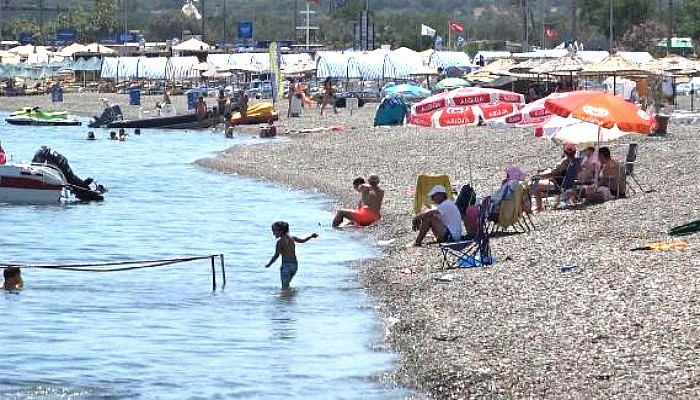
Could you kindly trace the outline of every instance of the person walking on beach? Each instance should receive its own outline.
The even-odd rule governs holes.
[[[320,115],[323,115],[323,112],[327,104],[332,104],[333,109],[335,114],[337,114],[337,111],[334,90],[332,80],[328,76],[324,82],[324,89],[325,91],[320,111]]]
[[[341,209],[337,211],[332,223],[333,228],[339,227],[345,219],[350,221],[357,226],[367,226],[377,221],[381,218],[381,208],[384,196],[384,190],[378,186],[380,181],[378,175],[370,175],[366,183],[360,176],[353,181],[353,186],[361,195],[360,201],[356,209]]]
[[[276,248],[275,253],[271,259],[264,267],[269,268],[281,255],[282,259],[280,270],[281,287],[284,292],[290,290],[290,284],[298,269],[298,262],[295,251],[295,243],[304,243],[313,238],[317,238],[319,234],[313,233],[304,239],[289,235],[289,223],[282,221],[276,221],[271,227],[273,234],[278,240],[276,244]]]

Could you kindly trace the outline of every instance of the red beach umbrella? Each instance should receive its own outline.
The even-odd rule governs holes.
[[[486,103],[470,106],[450,106],[428,112],[418,113],[412,112],[407,115],[407,124],[417,126],[444,128],[452,127],[476,125],[481,121],[488,121],[503,117],[517,111],[517,105],[513,103],[493,102],[495,103]]]
[[[543,98],[527,104],[519,110],[519,112],[506,116],[498,121],[509,125],[515,125],[520,127],[536,125],[546,122],[552,115],[550,111],[546,109],[544,104],[547,98]]]
[[[411,110],[415,113],[423,113],[432,111],[449,106],[466,106],[487,103],[503,102],[507,103],[524,104],[524,96],[517,93],[497,89],[474,87],[463,87],[433,95],[414,105]]]

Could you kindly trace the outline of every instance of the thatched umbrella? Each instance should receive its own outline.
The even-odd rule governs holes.
[[[648,75],[652,73],[645,69],[636,66],[628,61],[617,55],[610,55],[602,61],[597,63],[588,65],[578,72],[578,75],[583,76],[613,76],[613,94],[616,94],[616,77],[619,75],[623,76],[636,75]]]
[[[650,62],[643,65],[644,68],[651,71],[659,73],[676,73],[692,67],[694,66],[694,62],[683,57],[675,55],[665,57],[653,60]]]
[[[558,76],[569,76],[570,78],[572,87],[575,87],[573,77],[588,64],[575,52],[571,52],[566,55],[561,57],[544,63],[538,67],[532,69],[530,73]]]

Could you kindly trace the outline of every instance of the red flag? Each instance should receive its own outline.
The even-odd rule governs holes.
[[[464,30],[464,26],[463,24],[456,21],[450,20],[449,22],[449,26],[450,32],[455,33],[462,33]]]
[[[557,37],[558,35],[557,33],[552,26],[546,26],[545,29],[545,37],[549,39],[551,39]]]
[[[307,0],[308,3],[318,4],[317,5],[321,4],[321,1],[323,0]]]

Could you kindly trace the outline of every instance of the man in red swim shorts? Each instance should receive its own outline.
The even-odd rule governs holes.
[[[353,187],[362,195],[358,206],[354,209],[342,209],[338,210],[332,224],[333,227],[339,227],[345,219],[357,226],[367,226],[379,220],[381,217],[380,211],[384,195],[384,190],[378,186],[380,178],[376,175],[371,175],[366,182],[362,177],[356,178],[353,182]]]

